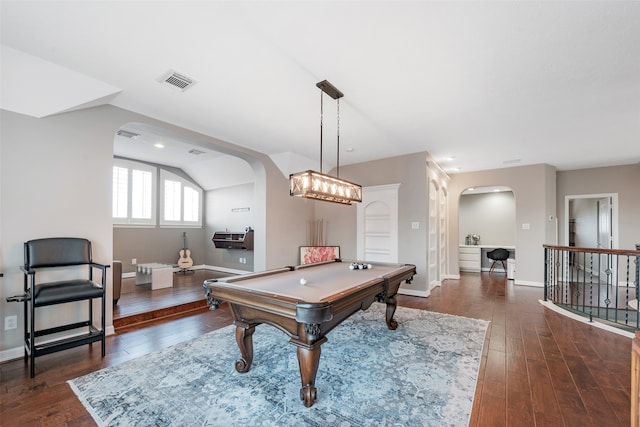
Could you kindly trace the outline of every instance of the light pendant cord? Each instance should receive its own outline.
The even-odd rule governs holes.
[[[321,97],[320,104],[321,106],[320,111],[321,115],[320,120],[320,168],[320,173],[324,172],[323,171],[323,92],[322,90],[320,91]]]
[[[339,163],[340,149],[340,102],[338,97],[337,102],[337,160],[336,173],[336,177],[339,177],[339,167],[340,161]]]

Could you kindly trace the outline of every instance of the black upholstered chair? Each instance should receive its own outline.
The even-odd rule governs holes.
[[[46,238],[27,241],[24,245],[24,266],[20,267],[24,274],[24,295],[8,298],[8,301],[24,301],[24,321],[25,357],[30,359],[30,377],[35,377],[35,358],[42,355],[100,341],[102,356],[105,357],[105,307],[106,273],[109,266],[93,262],[90,240],[81,238]],[[46,328],[39,327],[40,318],[36,314],[36,310],[42,307],[69,303],[87,300],[88,306],[87,319],[52,327],[48,324]],[[57,338],[52,341],[36,342],[36,338],[76,329],[86,329],[86,332],[68,337]],[[101,313],[100,328],[94,326],[93,299],[101,299]],[[56,277],[70,277],[69,279],[46,282],[38,282],[35,277],[46,276],[54,268]],[[93,281],[93,269],[99,269],[102,273],[101,282]],[[87,271],[81,267],[87,265]],[[41,273],[40,270],[49,270]]]
[[[487,252],[487,257],[493,261],[493,262],[490,268],[490,274],[493,270],[497,262],[501,262],[501,263],[506,274],[507,268],[506,261],[509,257],[509,250],[502,248],[497,248]]]

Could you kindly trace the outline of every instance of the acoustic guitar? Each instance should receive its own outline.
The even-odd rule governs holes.
[[[193,261],[191,257],[191,251],[187,247],[186,236],[187,232],[183,232],[183,248],[179,252],[180,257],[177,262],[178,266],[182,269],[187,269],[193,266]]]

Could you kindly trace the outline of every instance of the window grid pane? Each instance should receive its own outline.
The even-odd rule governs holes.
[[[129,169],[115,166],[113,168],[113,181],[112,185],[113,189],[112,200],[112,216],[115,218],[127,218],[128,204],[128,170]]]
[[[184,212],[183,221],[189,221],[196,222],[200,219],[198,218],[199,212],[199,196],[198,192],[194,189],[189,187],[184,187]]]
[[[151,219],[152,213],[152,175],[150,172],[138,170],[132,170],[132,218],[136,218]]]
[[[168,180],[164,180],[164,221],[180,221],[181,205],[181,183],[176,181]]]

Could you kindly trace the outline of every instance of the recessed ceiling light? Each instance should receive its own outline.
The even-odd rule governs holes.
[[[164,144],[160,143],[156,143],[155,142],[154,147],[159,148],[160,148],[160,149],[165,147]]]

